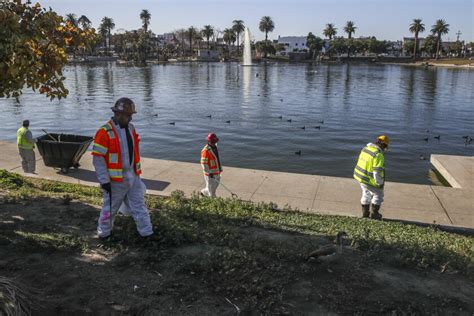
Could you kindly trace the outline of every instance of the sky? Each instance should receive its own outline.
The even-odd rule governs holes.
[[[354,21],[357,28],[355,36],[374,36],[382,40],[400,40],[405,36],[410,36],[408,28],[414,18],[421,18],[427,30],[419,36],[427,36],[436,20],[442,18],[450,25],[450,32],[442,38],[446,40],[456,40],[456,32],[461,31],[460,40],[473,41],[474,25],[474,0],[271,0],[120,0],[38,0],[42,6],[51,8],[60,14],[75,13],[78,17],[85,14],[97,29],[102,17],[107,16],[113,19],[116,26],[115,31],[122,29],[136,29],[141,27],[140,13],[143,8],[151,12],[151,30],[157,34],[167,33],[177,29],[192,26],[201,28],[208,23],[221,30],[231,26],[234,19],[243,20],[256,40],[263,40],[263,34],[257,29],[261,16],[270,16],[275,24],[275,30],[269,35],[269,39],[276,39],[280,36],[305,36],[310,32],[321,37],[326,23],[334,23],[338,29],[338,35],[343,35],[343,27],[348,20]]]

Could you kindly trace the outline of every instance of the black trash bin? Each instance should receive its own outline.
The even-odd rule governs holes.
[[[37,138],[37,145],[39,152],[43,159],[45,165],[49,167],[60,168],[62,173],[68,173],[70,167],[79,168],[79,161],[84,153],[86,152],[90,144],[93,140],[93,137],[77,135],[50,133]]]

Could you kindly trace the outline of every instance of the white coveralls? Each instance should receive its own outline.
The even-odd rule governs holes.
[[[111,205],[109,193],[103,190],[103,205],[99,217],[97,230],[99,237],[106,237],[110,235],[115,217],[118,210],[125,214],[130,214],[133,218],[136,224],[139,234],[143,237],[153,235],[153,230],[149,214],[145,204],[144,196],[146,192],[146,187],[140,177],[136,175],[133,166],[133,156],[132,159],[132,165],[130,165],[128,145],[125,128],[121,128],[113,123],[118,135],[120,143],[120,151],[122,159],[123,175],[123,182],[110,181],[105,159],[99,156],[93,156],[93,162],[99,182],[102,184],[111,182],[111,191],[112,201]],[[132,133],[133,126],[129,124],[130,133]],[[110,206],[112,206],[112,213],[110,207]]]
[[[212,197],[216,197],[216,191],[220,183],[220,175],[214,175],[212,179],[208,176],[204,175],[206,186],[205,188],[201,190],[201,193],[206,196]]]
[[[372,204],[377,205],[381,205],[383,201],[384,197],[384,189],[378,188],[361,183],[360,184],[362,191],[361,204],[364,205]],[[377,185],[384,185],[384,180],[380,173],[374,170],[373,175]],[[370,142],[367,146],[378,147],[382,151],[380,147]]]

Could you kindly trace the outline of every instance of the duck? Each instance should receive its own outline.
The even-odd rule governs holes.
[[[299,151],[295,152],[296,155],[301,155],[302,153],[300,149]]]
[[[440,135],[436,135],[438,136],[434,136],[435,139],[440,140]]]
[[[283,102],[283,99],[280,99],[281,102]]]
[[[227,120],[226,123],[230,124],[232,122],[229,120]]]
[[[169,125],[175,125],[175,122],[170,122]]]
[[[292,119],[289,119],[286,121],[291,123],[292,121]]]
[[[284,117],[282,116],[277,117],[280,119],[281,119]]]
[[[324,124],[324,120],[323,120],[318,123],[323,124]]]
[[[302,127],[300,127],[300,129],[305,130],[306,127],[304,126]]]
[[[321,126],[314,126],[315,129],[321,129]]]
[[[156,114],[151,115],[154,117],[158,117],[158,116],[157,112]]]
[[[212,118],[212,115],[208,115],[205,117],[209,118]]]
[[[426,137],[422,139],[427,142],[430,140],[428,139],[430,138]]]
[[[307,257],[308,260],[312,258],[316,259],[320,259],[326,257],[335,255],[342,254],[343,250],[343,238],[349,235],[344,231],[339,231],[336,236],[334,241],[333,244],[325,245],[321,246],[317,249],[311,252]]]
[[[423,156],[425,155],[420,154],[419,158],[421,159],[419,160],[425,160],[427,159]]]

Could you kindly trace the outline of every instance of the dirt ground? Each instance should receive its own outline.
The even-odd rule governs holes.
[[[389,314],[474,315],[474,283],[464,275],[440,271],[414,269],[402,265],[395,250],[376,257],[352,248],[346,244],[341,252],[316,259],[307,259],[310,252],[321,247],[333,245],[333,241],[327,238],[247,225],[229,226],[229,237],[213,238],[212,231],[197,231],[198,235],[210,234],[205,242],[192,242],[167,235],[165,226],[156,225],[161,237],[158,241],[144,241],[125,232],[135,231],[133,220],[125,217],[118,218],[113,239],[105,242],[97,240],[95,232],[99,208],[82,202],[57,198],[42,197],[34,200],[0,201],[0,275],[12,279],[31,293],[35,315],[171,315],[194,314],[204,315],[263,314],[317,314],[338,315],[349,314],[372,315]],[[49,234],[58,238],[50,241],[41,234]]]

